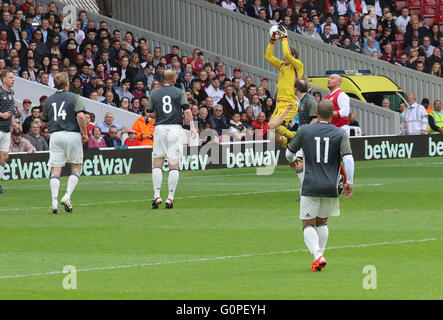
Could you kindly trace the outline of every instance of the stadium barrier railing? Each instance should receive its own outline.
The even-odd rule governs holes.
[[[241,144],[231,143],[206,145],[202,147],[187,147],[180,162],[180,170],[185,171],[217,169],[248,168],[257,168],[258,175],[272,174],[273,170],[259,170],[263,168],[272,168],[277,165],[288,165],[284,149],[274,149],[273,145],[263,141],[252,141]],[[395,159],[407,159],[425,157],[443,157],[443,135],[422,135],[420,136],[388,136],[356,137],[350,139],[354,158],[357,161]],[[125,150],[118,149],[94,150],[85,151],[82,175],[87,176],[98,176],[146,173],[152,172],[152,149],[144,147],[131,147]],[[47,165],[49,157],[49,152],[39,152],[32,154],[10,154],[10,159],[5,169],[2,179],[7,180],[37,179],[50,178],[50,169]],[[65,168],[61,175],[66,176],[71,173]],[[167,162],[162,170],[168,171]]]
[[[395,135],[400,133],[400,119],[398,113],[390,110],[386,110],[354,99],[352,99],[351,107],[351,111],[356,112],[358,121],[366,135],[384,135],[388,134]],[[163,52],[169,52],[172,45],[178,45],[182,55],[192,56],[192,52],[195,47],[191,44],[172,39],[166,36],[160,36],[156,33],[136,27],[132,24],[130,24],[90,12],[88,12],[88,16],[97,23],[101,21],[107,22],[111,31],[118,29],[123,32],[131,31],[136,39],[142,37],[148,41],[149,48],[160,47]],[[208,61],[212,61],[222,60],[225,65],[225,71],[229,75],[233,74],[234,68],[241,67],[244,76],[249,75],[253,77],[256,81],[265,77],[270,80],[270,88],[271,92],[276,92],[276,86],[278,79],[278,74],[252,65],[243,63],[239,60],[221,56],[222,55],[209,51],[204,52],[205,57]],[[58,10],[62,10],[66,3],[56,2]],[[36,3],[47,5],[51,0],[37,0]],[[324,96],[327,92],[326,90],[314,87],[313,91],[320,91]],[[258,56],[264,56],[264,47],[260,49]]]

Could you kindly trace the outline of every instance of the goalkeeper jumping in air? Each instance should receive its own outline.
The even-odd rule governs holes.
[[[288,44],[287,30],[281,26],[271,28],[271,38],[266,50],[265,59],[273,66],[279,70],[279,78],[277,88],[277,98],[275,111],[268,124],[270,129],[275,129],[275,142],[283,148],[287,147],[288,142],[294,138],[295,133],[287,129],[283,124],[288,124],[296,115],[298,111],[297,98],[294,91],[295,80],[303,78],[303,64],[298,58],[298,52]],[[282,39],[282,43],[284,58],[284,62],[273,56],[274,45],[278,39]]]

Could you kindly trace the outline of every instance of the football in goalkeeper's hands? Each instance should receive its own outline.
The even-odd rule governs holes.
[[[275,25],[271,27],[269,32],[270,36],[271,39],[273,40],[277,40],[281,38],[281,33],[277,25]]]

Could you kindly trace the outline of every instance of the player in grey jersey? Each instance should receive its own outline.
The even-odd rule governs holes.
[[[309,93],[307,81],[302,79],[298,79],[295,83],[295,94],[300,100],[298,113],[299,117],[299,128],[305,125],[315,123],[317,122],[317,115],[318,103],[316,99],[311,95]],[[304,177],[303,160],[303,150],[301,149],[297,153],[296,158],[297,158],[296,162],[297,166],[296,169],[301,185],[303,182]]]
[[[183,139],[184,133],[182,128],[183,122],[183,113],[185,117],[185,122],[190,124],[192,138],[195,138],[197,134],[192,119],[192,114],[190,110],[188,100],[185,91],[177,88],[174,85],[177,79],[177,75],[173,70],[168,70],[164,72],[163,87],[156,90],[152,93],[147,106],[148,112],[155,112],[155,128],[153,150],[153,166],[152,175],[154,194],[154,198],[152,204],[152,209],[157,209],[162,200],[160,196],[160,192],[162,183],[162,170],[165,158],[168,158],[169,175],[168,180],[169,194],[164,206],[168,209],[172,209],[174,202],[174,196],[179,177],[179,162],[182,156],[183,150]]]
[[[2,81],[2,84],[0,88],[0,182],[7,162],[9,158],[9,150],[11,137],[12,121],[13,114],[15,113],[14,100],[14,93],[11,88],[14,86],[14,76],[12,72],[7,70],[5,70],[0,73],[0,77]],[[4,193],[4,192],[0,185],[0,194]]]
[[[354,161],[347,133],[331,124],[334,107],[332,101],[324,100],[319,103],[318,110],[318,123],[303,126],[298,131],[296,136],[288,146],[286,156],[294,170],[296,166],[296,152],[302,147],[304,152],[304,159],[305,177],[302,185],[300,205],[300,218],[302,222],[305,242],[310,252],[315,257],[311,267],[311,271],[321,271],[326,265],[326,260],[323,256],[329,234],[327,224],[328,216],[340,216],[338,187],[340,174],[340,164],[342,157],[347,177],[347,183],[344,188],[346,200],[350,198],[353,192]]]
[[[47,123],[48,130],[51,134],[49,149],[50,155],[48,165],[51,169],[50,186],[52,198],[52,202],[51,209],[54,214],[58,214],[58,196],[62,169],[67,163],[71,163],[71,174],[68,179],[67,190],[60,203],[64,206],[66,212],[72,212],[71,196],[79,180],[81,172],[83,160],[83,143],[88,142],[86,123],[84,113],[85,109],[79,95],[69,92],[69,79],[66,72],[57,74],[54,78],[55,87],[58,91],[54,94],[46,99],[42,112],[41,120]]]

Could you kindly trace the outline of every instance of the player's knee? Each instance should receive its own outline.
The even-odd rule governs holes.
[[[5,163],[9,160],[9,156],[8,153],[2,153],[4,152],[0,153],[0,162]]]
[[[321,218],[317,217],[316,220],[316,226],[328,225],[327,224],[328,219],[326,218]]]

